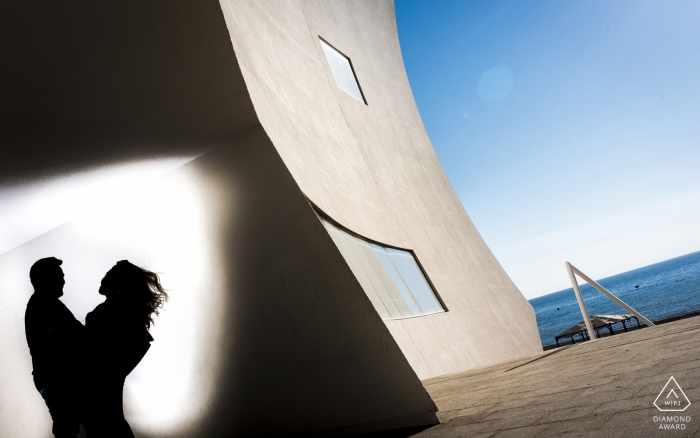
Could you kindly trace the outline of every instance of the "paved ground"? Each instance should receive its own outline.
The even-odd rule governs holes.
[[[700,437],[700,316],[546,352],[539,356],[459,374],[444,376],[423,382],[439,409],[438,416],[442,423],[412,436],[423,438],[436,437],[609,437]],[[684,412],[661,412],[652,404],[672,375],[692,403]],[[690,420],[669,423],[684,425],[680,430],[660,430],[654,417],[671,415],[689,416]]]

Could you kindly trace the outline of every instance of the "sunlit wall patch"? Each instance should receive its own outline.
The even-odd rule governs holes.
[[[320,42],[337,86],[361,102],[366,103],[363,95],[360,89],[354,70],[348,57],[344,55],[324,41],[320,38]]]
[[[445,312],[445,309],[412,252],[378,243],[351,233],[321,216],[322,222],[380,316],[385,320],[400,319]]]

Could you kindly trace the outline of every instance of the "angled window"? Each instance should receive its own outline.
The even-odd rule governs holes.
[[[349,59],[324,41],[320,40],[321,45],[336,83],[338,87],[360,101],[366,103],[361,91],[355,74]]]
[[[445,311],[412,252],[382,245],[352,234],[325,219],[321,218],[324,225],[365,292],[383,320],[406,318],[437,313]]]

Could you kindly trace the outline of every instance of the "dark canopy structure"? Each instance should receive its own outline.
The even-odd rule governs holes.
[[[590,319],[593,327],[597,333],[600,328],[606,327],[612,336],[615,333],[611,325],[618,323],[622,323],[624,331],[628,331],[625,322],[629,322],[633,317],[636,321],[638,327],[641,327],[639,321],[635,316],[628,314],[622,314],[618,315],[590,315]],[[574,336],[580,335],[583,341],[589,338],[585,323],[582,321],[554,337],[558,347],[560,338],[570,338],[572,343],[575,343]]]

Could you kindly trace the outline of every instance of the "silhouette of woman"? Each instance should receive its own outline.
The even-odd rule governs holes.
[[[85,426],[88,436],[113,438],[134,437],[133,433],[123,414],[123,389],[125,378],[136,366],[145,355],[153,339],[148,331],[153,321],[153,314],[157,314],[168,297],[160,283],[158,275],[122,259],[109,271],[102,280],[99,293],[106,296],[106,300],[87,315],[85,324],[88,342],[88,370],[86,374],[85,399]]]

